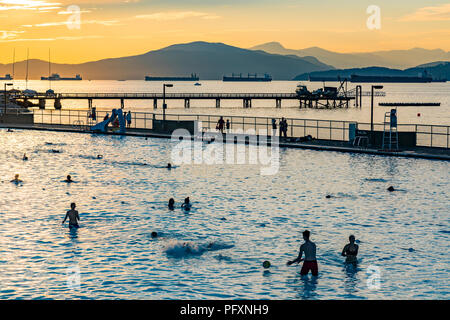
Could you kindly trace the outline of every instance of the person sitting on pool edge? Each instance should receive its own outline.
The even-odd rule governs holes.
[[[69,183],[70,183],[74,182],[69,174],[68,176],[67,174],[66,180],[64,180],[64,182]]]
[[[349,239],[350,244],[345,245],[342,252],[342,256],[346,257],[346,259],[345,263],[349,263],[356,264],[357,262],[357,256],[359,247],[355,242],[355,236],[350,234]]]
[[[288,266],[294,263],[299,263],[302,261],[304,261],[300,274],[303,275],[307,275],[311,269],[311,271],[313,276],[318,277],[318,267],[316,257],[316,247],[315,243],[311,242],[309,238],[310,238],[310,231],[306,230],[303,233],[303,239],[306,241],[300,246],[299,255],[295,260],[289,261],[287,263]],[[303,251],[305,253],[305,257],[306,258],[302,259]]]
[[[67,211],[66,215],[62,223],[63,225],[68,217],[69,219],[69,227],[72,228],[77,228],[79,227],[78,222],[80,219],[79,214],[77,210],[75,210],[76,206],[76,204],[75,203],[71,203],[71,210]]]
[[[173,211],[174,210],[174,206],[175,202],[173,198],[171,198],[170,200],[169,198],[168,208]]]
[[[14,179],[9,182],[12,182],[18,184],[24,182],[20,179],[19,178],[19,174],[15,174],[15,175]]]
[[[189,197],[187,197],[184,202],[181,206],[181,208],[185,210],[185,211],[189,211],[191,209],[192,205],[191,205]]]

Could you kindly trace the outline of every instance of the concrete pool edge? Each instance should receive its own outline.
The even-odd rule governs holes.
[[[389,156],[409,158],[415,158],[433,160],[450,161],[450,155],[431,153],[427,153],[411,151],[404,151],[394,152],[371,149],[367,149],[352,147],[327,145],[309,144],[290,142],[279,142],[279,147],[285,148],[306,149],[320,151],[330,151],[347,153],[368,154],[380,156]],[[126,133],[106,132],[108,133],[94,133],[90,131],[63,125],[51,125],[47,126],[43,125],[31,125],[0,124],[0,128],[5,129],[30,130],[43,131],[78,133],[102,135],[129,136],[159,138],[170,139],[172,135],[161,133],[157,133],[150,130],[138,129],[127,129],[130,131]],[[193,139],[192,135],[190,138]]]

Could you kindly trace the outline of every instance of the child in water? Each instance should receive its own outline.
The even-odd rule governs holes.
[[[9,182],[11,182],[17,184],[24,182],[20,179],[19,178],[19,174],[15,174],[15,175],[14,179]]]

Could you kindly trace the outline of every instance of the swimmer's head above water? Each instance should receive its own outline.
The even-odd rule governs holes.
[[[169,209],[174,209],[175,200],[172,198],[170,198],[169,201],[168,205]]]
[[[74,210],[76,208],[76,204],[75,203],[71,203],[71,205],[70,205],[72,210]]]
[[[167,166],[168,169],[171,169],[172,167],[171,163],[168,163]]]
[[[66,180],[66,182],[73,182],[72,177],[71,179],[71,175],[67,175]]]

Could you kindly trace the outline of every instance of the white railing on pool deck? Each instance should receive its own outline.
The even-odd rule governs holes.
[[[288,125],[288,136],[293,137],[303,137],[309,135],[316,139],[322,139],[338,141],[349,141],[349,125],[357,123],[352,121],[286,118]],[[96,123],[101,122],[106,115],[112,113],[105,111],[97,111],[95,121],[88,110],[79,110],[65,109],[61,110],[47,109],[33,109],[34,119],[34,124],[42,124],[68,126],[82,130],[86,130]],[[166,120],[185,121],[202,121],[202,128],[215,129],[220,116],[230,121],[230,130],[244,130],[253,129],[257,132],[264,129],[268,132],[272,130],[272,118],[265,117],[236,116],[193,114],[166,114]],[[417,136],[416,146],[449,148],[450,144],[450,126],[440,125],[406,124],[398,124],[398,132],[415,132]],[[163,115],[160,113],[132,112],[132,117],[131,128],[139,130],[152,129],[153,119],[162,120]],[[364,123],[358,122],[357,125],[359,130],[370,131],[370,123]],[[383,131],[383,123],[376,123],[373,128],[377,131]],[[277,130],[279,130],[279,120],[282,118],[275,118],[277,121]]]

